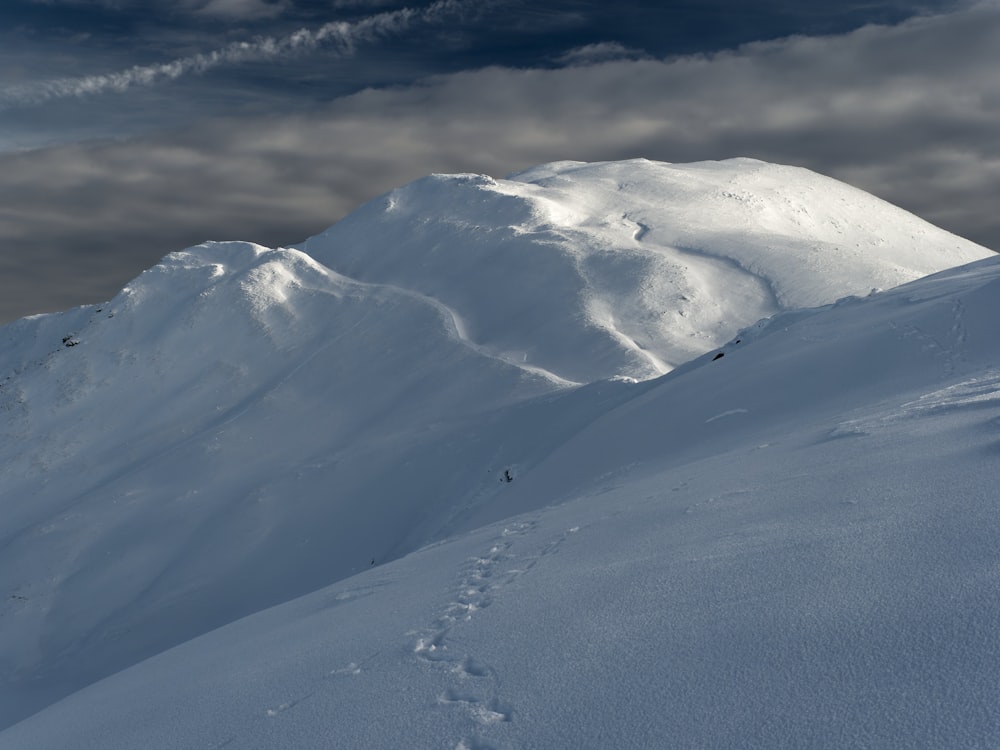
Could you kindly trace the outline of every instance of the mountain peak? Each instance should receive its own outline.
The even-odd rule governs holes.
[[[572,382],[588,382],[618,375],[642,379],[656,376],[727,341],[743,325],[786,309],[826,304],[844,296],[864,294],[990,255],[990,251],[937,228],[873,196],[807,170],[745,159],[677,165],[639,159],[607,163],[553,162],[499,180],[479,175],[434,175],[393,191],[300,246],[327,266],[355,279],[401,287],[439,301],[464,321],[471,341],[506,362],[529,364]]]
[[[779,396],[766,389],[771,359],[790,357],[788,338],[762,337],[768,356],[754,361],[759,392],[745,396],[731,374],[756,343],[720,350],[740,330],[770,316],[888,287],[992,254],[870,196],[805,170],[742,159],[682,165],[646,161],[547,164],[501,180],[479,175],[431,175],[378,198],[297,248],[268,248],[245,242],[205,243],[167,256],[105,304],[34,317],[0,328],[0,726],[20,719],[68,693],[232,621],[368,570],[491,519],[538,511],[584,481],[588,487],[612,487],[640,452],[652,465],[663,450],[658,432],[679,402],[657,400],[636,440],[624,434],[647,393],[688,394],[687,433],[671,435],[678,456],[690,436],[705,450],[724,450],[727,424],[768,425],[765,413]],[[877,331],[902,356],[942,361],[954,372],[961,357],[939,357],[941,326],[901,339],[891,327]],[[686,369],[712,366],[712,376],[652,379],[704,354]],[[956,303],[944,331],[959,343],[967,326]],[[624,424],[612,445],[588,425]],[[816,351],[815,330],[803,325],[796,333]],[[883,320],[895,303],[875,308]]]

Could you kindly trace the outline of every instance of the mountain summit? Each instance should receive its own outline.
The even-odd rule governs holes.
[[[813,307],[850,295],[863,295],[989,255],[983,248],[948,233],[866,193],[806,170],[744,159],[678,165],[639,160],[593,164],[562,162],[541,166],[502,180],[476,175],[434,175],[375,200],[299,247],[327,266],[356,280],[404,288],[448,307],[471,343],[517,366],[533,366],[560,379],[583,383],[620,374],[641,379],[659,375],[727,341],[743,326],[786,309]]]
[[[476,175],[431,176],[389,193],[297,247],[271,249],[244,242],[208,243],[169,255],[104,304],[23,319],[0,330],[0,727],[0,747],[347,747],[768,746],[864,746],[867,738],[938,742],[942,726],[973,743],[996,724],[995,671],[989,635],[996,521],[987,501],[997,476],[977,469],[995,453],[997,264],[993,254],[858,190],[801,169],[740,159],[680,166],[646,161],[547,164],[502,180]],[[876,690],[898,675],[900,694]]]

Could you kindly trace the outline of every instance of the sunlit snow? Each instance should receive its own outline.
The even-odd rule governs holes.
[[[1000,742],[1000,516],[996,512],[1000,442],[1000,267],[992,253],[847,186],[806,171],[748,160],[676,165],[639,161],[599,164],[557,162],[502,180],[470,175],[431,176],[385,195],[296,249],[213,242],[170,255],[105,303],[0,327],[0,723],[2,748],[237,747],[241,748],[988,747]]]

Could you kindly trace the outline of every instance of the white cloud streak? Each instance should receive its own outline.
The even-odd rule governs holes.
[[[572,49],[559,56],[555,61],[561,64],[569,66],[576,65],[589,65],[617,60],[646,58],[650,56],[642,50],[629,48],[617,42],[601,42]]]
[[[111,73],[28,83],[0,89],[0,110],[40,104],[54,99],[89,96],[112,92],[122,93],[136,87],[146,87],[175,80],[185,76],[202,74],[219,66],[292,57],[327,47],[333,55],[344,57],[352,56],[358,46],[372,43],[382,38],[404,33],[415,25],[439,22],[459,13],[469,6],[469,0],[439,0],[424,9],[406,8],[380,13],[352,22],[340,21],[327,23],[315,29],[304,28],[282,37],[258,37],[248,41],[234,42],[218,49],[152,65],[137,66]]]

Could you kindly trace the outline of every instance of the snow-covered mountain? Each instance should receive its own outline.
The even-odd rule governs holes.
[[[383,196],[297,248],[269,249],[245,243],[211,243],[168,256],[106,304],[26,319],[0,329],[0,594],[0,747],[754,747],[987,746],[1000,735],[997,471],[999,265],[991,253],[852,188],[803,170],[737,159],[718,163],[556,163],[505,179],[435,175]]]
[[[355,280],[401,287],[447,306],[460,331],[486,352],[519,366],[530,365],[579,384],[617,375],[644,378],[659,375],[727,341],[739,328],[782,310],[823,305],[845,295],[862,295],[985,256],[982,250],[866,193],[808,171],[745,159],[678,165],[639,160],[597,164],[566,162],[545,165],[501,181],[478,175],[431,176],[375,200],[300,247],[315,259]]]

